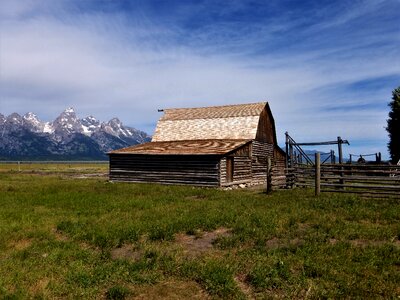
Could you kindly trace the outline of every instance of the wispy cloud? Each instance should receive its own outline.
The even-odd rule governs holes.
[[[199,106],[269,100],[277,123],[278,137],[282,140],[283,132],[287,130],[300,140],[332,139],[339,135],[350,140],[369,140],[367,144],[356,142],[360,150],[374,148],[384,152],[386,134],[384,129],[391,89],[400,83],[399,47],[400,34],[396,13],[397,1],[383,1],[325,2],[305,1],[301,5],[279,1],[229,1],[230,5],[217,1],[161,1],[67,1],[3,0],[0,15],[0,111],[4,113],[34,111],[44,119],[54,118],[64,107],[72,105],[83,115],[91,113],[104,120],[117,115],[126,123],[151,132],[158,117],[157,108]]]

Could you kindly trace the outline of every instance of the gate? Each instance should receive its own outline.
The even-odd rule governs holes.
[[[298,164],[314,165],[314,158],[306,153],[302,147],[307,146],[338,145],[338,161],[340,164],[343,163],[343,158],[342,145],[345,144],[350,145],[348,141],[344,140],[338,136],[336,141],[317,142],[297,143],[286,131],[285,135],[286,139],[286,168],[291,168]],[[327,153],[319,153],[325,156],[322,163],[327,163],[336,164],[336,159],[334,149]]]

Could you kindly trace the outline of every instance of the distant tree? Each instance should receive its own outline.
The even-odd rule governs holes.
[[[392,101],[388,104],[391,109],[389,113],[389,117],[387,121],[387,125],[386,129],[389,134],[389,138],[388,149],[393,163],[397,163],[400,158],[400,86],[393,90],[392,95]]]

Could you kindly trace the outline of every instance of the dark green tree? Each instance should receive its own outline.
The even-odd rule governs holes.
[[[389,138],[388,149],[393,163],[397,163],[400,158],[400,86],[392,91],[392,101],[388,104],[391,109],[389,113],[389,117],[387,121],[387,125],[386,129],[389,134]]]

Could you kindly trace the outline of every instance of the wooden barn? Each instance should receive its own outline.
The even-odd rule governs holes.
[[[272,169],[272,184],[276,186],[285,182],[284,174],[285,154],[277,144],[274,120],[267,101],[259,103],[198,108],[165,109],[164,114],[159,120],[151,142],[116,150],[109,153],[110,165],[109,177],[111,181],[144,182],[153,182],[167,184],[184,184],[201,186],[220,187],[244,184],[248,186],[267,182],[267,166],[269,161]]]

